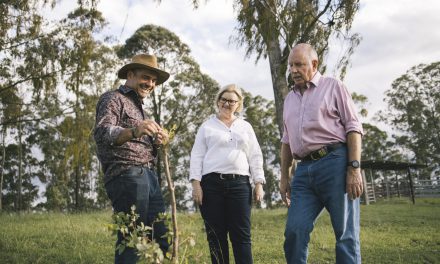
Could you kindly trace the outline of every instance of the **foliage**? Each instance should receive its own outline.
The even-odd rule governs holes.
[[[429,165],[429,171],[434,171],[432,175],[440,175],[440,101],[440,62],[436,62],[428,65],[422,64],[413,67],[407,71],[407,73],[396,79],[392,84],[392,88],[386,91],[384,100],[388,105],[387,110],[381,113],[381,118],[386,122],[393,127],[395,142],[405,150],[411,151],[414,155],[412,159],[416,162]]]
[[[23,147],[29,150],[29,146],[24,146],[26,137],[30,131],[24,131],[23,123],[27,121],[27,116],[31,114],[30,105],[23,97],[27,92],[25,83],[39,87],[52,75],[50,71],[40,71],[41,65],[36,61],[44,48],[41,44],[47,40],[46,36],[42,34],[43,20],[38,13],[38,6],[48,4],[49,1],[35,1],[8,1],[0,5],[0,80],[0,123],[3,133],[7,135],[14,133],[12,144],[18,146],[17,153],[13,154],[6,151],[2,153],[2,164],[15,158],[16,166],[2,168],[0,199],[2,199],[3,190],[7,191],[4,199],[8,200],[10,195],[14,196],[14,206],[16,210],[28,209],[29,201],[25,202],[22,196],[23,192],[22,188],[30,182],[30,174],[23,171],[23,167],[25,155]],[[7,150],[8,141],[3,141],[2,149]],[[37,54],[33,52],[36,47],[42,48]],[[36,198],[36,192],[33,192],[32,200]],[[50,51],[45,58],[50,57]]]
[[[271,208],[274,200],[278,197],[278,180],[276,176],[278,174],[279,166],[280,140],[279,140],[277,127],[275,121],[275,108],[273,100],[267,100],[260,96],[252,96],[249,92],[244,92],[244,116],[246,119],[252,126],[255,132],[263,154],[264,162],[263,167],[267,184],[264,185],[265,195],[265,202],[268,208]]]
[[[1,106],[3,106],[1,120],[3,126],[8,126],[11,130],[22,127],[26,129],[23,133],[23,138],[18,137],[14,139],[28,148],[40,149],[43,158],[37,166],[40,170],[35,174],[43,184],[47,184],[46,203],[40,205],[50,209],[78,209],[93,206],[88,194],[96,188],[87,182],[95,182],[97,162],[94,143],[90,136],[93,125],[95,102],[97,98],[97,92],[113,81],[106,71],[113,66],[113,50],[95,40],[93,35],[99,32],[106,23],[96,8],[97,1],[78,1],[78,7],[59,22],[49,22],[41,16],[39,9],[49,4],[53,7],[56,1],[41,1],[11,1],[1,7],[5,15],[2,19],[6,29],[0,46],[1,76],[5,77],[0,86]]]
[[[363,127],[365,135],[362,139],[363,146],[362,147],[362,160],[395,161],[402,161],[403,157],[401,153],[399,148],[396,147],[396,143],[390,140],[388,134],[384,131],[375,126],[368,123],[363,123]]]
[[[5,193],[2,198],[3,200],[3,209],[8,211],[19,210],[28,210],[32,207],[32,203],[38,195],[38,188],[32,181],[38,170],[33,170],[37,164],[36,160],[32,155],[30,150],[25,144],[21,145],[23,156],[22,160],[27,165],[23,168],[21,185],[22,185],[21,193],[22,192],[20,205],[19,203],[17,194],[18,190],[17,186],[19,182],[18,179],[18,165],[19,167],[18,150],[19,146],[15,144],[9,144],[6,148],[6,153],[9,154],[5,157],[4,180],[3,186]]]
[[[154,231],[152,227],[148,226],[145,226],[143,222],[138,221],[139,215],[135,212],[136,208],[133,204],[130,213],[116,212],[112,215],[112,223],[107,225],[107,229],[113,233],[113,235],[121,234],[123,238],[120,244],[117,245],[116,249],[118,254],[120,254],[128,247],[135,249],[141,260],[147,263],[162,263],[164,259],[164,256],[159,246],[155,241],[150,239],[153,235]],[[166,214],[161,214],[155,222],[164,221],[168,227],[169,225],[169,220]],[[172,234],[168,233],[166,234],[170,240]],[[155,226],[153,222],[151,226]]]
[[[364,135],[362,139],[362,161],[370,160],[385,161],[387,160],[392,161],[401,161],[403,158],[400,149],[397,147],[395,142],[391,140],[391,139],[387,132],[382,130],[376,126],[372,124],[364,122],[362,124],[364,132]],[[367,117],[368,113],[368,98],[362,94],[352,93],[352,98],[358,109],[358,113],[360,117]]]
[[[94,186],[89,186],[88,182],[92,182],[88,178],[96,179],[98,175],[94,167],[97,163],[95,147],[92,136],[95,105],[97,99],[96,88],[106,84],[109,85],[109,80],[94,77],[101,75],[107,76],[106,72],[112,69],[111,55],[113,51],[96,40],[93,35],[101,30],[106,24],[100,12],[96,10],[96,1],[89,2],[83,2],[64,19],[60,23],[60,30],[64,36],[68,36],[64,45],[62,61],[68,71],[64,72],[62,78],[66,91],[72,95],[65,100],[71,105],[72,114],[64,116],[63,120],[58,124],[57,128],[64,142],[64,158],[61,165],[65,172],[65,181],[69,187],[70,192],[68,198],[70,208],[76,210],[89,207],[93,203],[87,196]]]

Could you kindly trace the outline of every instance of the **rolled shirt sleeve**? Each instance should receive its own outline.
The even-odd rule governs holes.
[[[96,118],[96,125],[94,135],[95,140],[98,144],[113,145],[117,138],[124,128],[116,125],[121,122],[119,121],[120,114],[117,110],[122,108],[121,103],[117,98],[110,93],[102,95],[97,105]]]
[[[352,99],[351,95],[348,90],[346,86],[340,81],[338,82],[341,89],[335,89],[338,94],[336,97],[338,108],[340,114],[341,120],[344,125],[345,130],[346,134],[350,132],[356,132],[362,135],[364,134],[363,130],[362,125],[357,115],[357,112]]]
[[[265,180],[263,166],[263,157],[262,152],[255,133],[253,129],[249,123],[248,129],[249,137],[249,150],[247,154],[249,163],[250,171],[252,178],[254,183],[260,183],[265,184]]]

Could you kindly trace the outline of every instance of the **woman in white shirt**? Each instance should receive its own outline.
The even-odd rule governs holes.
[[[193,199],[199,207],[204,220],[210,249],[212,263],[229,263],[228,240],[228,233],[232,244],[235,263],[253,264],[251,248],[250,218],[251,210],[252,191],[251,182],[255,184],[255,197],[257,201],[261,201],[264,195],[262,184],[265,183],[263,168],[263,156],[255,134],[250,124],[238,116],[243,107],[243,98],[241,90],[234,84],[230,84],[221,89],[216,99],[217,114],[212,116],[202,124],[197,133],[191,154],[190,169],[190,178],[193,189]]]

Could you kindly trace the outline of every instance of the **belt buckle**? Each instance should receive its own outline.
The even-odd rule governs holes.
[[[219,178],[222,180],[234,180],[239,177],[237,176],[239,175],[233,174],[225,174],[219,173]],[[231,176],[229,177],[226,176]]]
[[[311,153],[310,155],[311,159],[315,161],[316,160],[318,160],[323,157],[328,153],[325,147],[324,147],[320,149]],[[315,154],[317,154],[317,157],[315,157]]]

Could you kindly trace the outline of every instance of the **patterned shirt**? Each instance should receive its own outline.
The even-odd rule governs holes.
[[[127,86],[122,85],[116,90],[107,92],[102,95],[97,103],[96,112],[96,121],[95,125],[94,136],[97,146],[97,154],[104,172],[104,182],[106,183],[113,178],[131,166],[150,164],[155,161],[156,149],[152,142],[152,138],[148,136],[143,136],[140,138],[130,140],[119,146],[115,145],[115,142],[122,130],[138,126],[143,120],[147,119],[146,114],[142,107],[143,102],[138,96],[136,92]]]
[[[299,159],[320,148],[325,145],[341,142],[346,142],[346,134],[353,131],[363,134],[362,125],[358,117],[350,94],[344,84],[335,78],[322,76],[318,71],[309,83],[307,83],[307,88],[302,95],[296,86],[285,98],[283,115],[284,127],[282,142],[289,145],[294,158]]]

